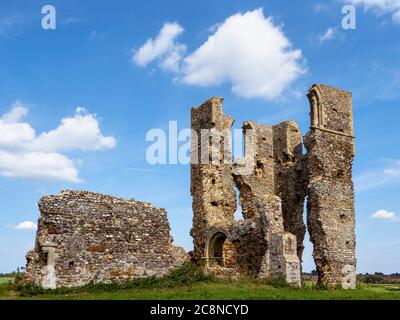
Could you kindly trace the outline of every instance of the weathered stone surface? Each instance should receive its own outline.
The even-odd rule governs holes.
[[[231,128],[234,120],[222,112],[222,98],[212,98],[197,108],[192,109],[192,129],[197,132],[196,141],[192,141],[191,190],[193,198],[193,226],[191,233],[194,239],[194,258],[206,260],[207,269],[219,275],[231,275],[245,274],[257,277],[285,276],[289,282],[300,285],[300,261],[297,255],[296,241],[292,241],[296,247],[294,256],[285,258],[284,252],[285,242],[283,235],[285,231],[280,194],[285,198],[285,217],[294,223],[290,224],[302,240],[304,236],[304,224],[302,224],[302,210],[305,193],[303,188],[292,196],[290,192],[295,188],[285,190],[285,183],[301,183],[300,179],[301,175],[297,173],[295,165],[301,158],[301,136],[296,125],[292,122],[273,127],[248,121],[243,124],[246,152],[253,154],[255,158],[247,158],[244,162],[237,164],[231,163]],[[212,129],[220,139],[216,147],[213,140],[201,141],[200,134],[203,129]],[[239,199],[245,221],[235,221],[234,216],[237,206],[235,185],[239,191]],[[213,154],[208,163],[199,163],[195,160],[202,158],[203,149],[193,148],[205,142],[208,148],[207,155]],[[243,168],[252,168],[249,172],[244,173]],[[293,203],[286,199],[294,198]],[[282,150],[276,144],[284,146]],[[286,153],[293,155],[286,158]],[[299,252],[301,256],[301,243]]]
[[[173,245],[166,211],[144,202],[130,201],[95,193],[79,191],[63,191],[59,195],[43,197],[39,202],[40,214],[35,248],[27,254],[26,280],[30,280],[46,288],[77,286],[83,285],[89,282],[105,282],[125,280],[134,277],[140,277],[152,275],[164,275],[173,268],[181,265],[188,257],[184,250]]]
[[[243,274],[258,277],[284,276],[289,283],[301,285],[301,262],[305,229],[303,218],[304,201],[307,195],[307,225],[314,247],[313,254],[319,276],[319,283],[331,287],[339,285],[345,288],[354,288],[356,275],[354,190],[352,179],[352,163],[354,156],[354,137],[351,93],[328,86],[314,85],[308,93],[311,107],[311,128],[303,140],[308,153],[303,157],[301,132],[295,122],[289,120],[273,126],[247,121],[243,124],[246,159],[232,163],[232,143],[231,128],[234,120],[222,112],[222,98],[211,98],[200,106],[192,109],[191,124],[193,130],[191,142],[191,192],[193,199],[193,226],[191,230],[194,246],[191,256],[193,260],[206,260],[206,269],[220,276],[238,277]],[[27,254],[26,279],[48,288],[83,285],[89,282],[107,282],[151,275],[163,275],[189,258],[184,249],[173,246],[166,211],[148,203],[133,201],[82,191],[64,191],[58,195],[44,197],[39,201],[40,215],[35,248]],[[240,204],[244,220],[236,222],[234,215]],[[239,205],[237,199],[236,189],[239,193]]]
[[[355,235],[355,224],[354,191],[352,179],[352,163],[354,156],[354,138],[351,93],[331,87],[320,85],[313,85],[308,94],[311,107],[311,127],[304,140],[307,151],[308,187],[307,220],[309,232],[314,246],[313,254],[319,277],[319,283],[328,286],[340,285],[346,288],[355,288],[356,282]]]
[[[289,283],[300,284],[303,243],[306,228],[303,221],[304,198],[308,196],[308,227],[314,247],[314,257],[319,275],[319,283],[328,286],[341,285],[345,288],[355,288],[355,234],[354,193],[352,179],[352,162],[354,155],[353,119],[350,93],[327,86],[314,85],[308,95],[311,106],[311,130],[303,139],[308,152],[304,157],[302,150],[302,137],[298,125],[293,121],[288,121],[272,126],[246,121],[243,125],[245,149],[251,158],[232,164],[231,135],[230,131],[234,120],[222,112],[222,98],[212,98],[198,107],[192,109],[191,120],[192,129],[197,133],[192,138],[191,191],[193,199],[193,225],[191,232],[194,242],[194,259],[205,259],[207,268],[220,276],[245,274],[260,277],[284,275]],[[237,206],[235,186],[239,192],[239,199],[244,221],[235,221],[234,216]],[[210,129],[210,136],[205,139],[199,138],[203,129]]]

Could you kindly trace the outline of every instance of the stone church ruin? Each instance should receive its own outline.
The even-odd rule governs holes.
[[[263,278],[282,276],[290,283],[301,285],[301,265],[304,239],[306,227],[303,221],[303,207],[307,196],[307,225],[314,248],[313,254],[319,278],[319,284],[331,287],[338,285],[348,288],[355,288],[355,226],[354,193],[352,179],[352,162],[354,155],[354,143],[351,93],[324,85],[314,85],[308,93],[311,109],[311,128],[304,138],[307,155],[302,154],[302,137],[298,125],[291,120],[272,126],[246,121],[243,125],[245,160],[240,163],[232,161],[231,130],[234,120],[222,112],[222,98],[212,98],[201,105],[192,109],[191,124],[196,133],[192,137],[191,192],[193,199],[193,226],[190,233],[194,239],[194,258],[206,261],[207,270],[220,275],[238,275],[243,274]],[[234,215],[240,203],[244,220],[235,221]],[[235,187],[240,195],[238,202]]]
[[[193,224],[190,233],[193,238],[194,248],[190,254],[191,260],[203,262],[206,270],[222,277],[236,277],[243,275],[260,278],[284,277],[288,283],[301,286],[303,243],[307,227],[314,248],[313,253],[320,286],[355,288],[356,273],[354,189],[352,179],[352,163],[355,152],[351,93],[324,85],[313,85],[308,94],[311,111],[309,132],[303,137],[297,124],[292,120],[273,125],[267,125],[249,121],[243,123],[245,158],[240,160],[232,159],[232,126],[235,120],[222,112],[222,98],[212,98],[191,110],[191,182],[190,189],[193,200]],[[166,211],[144,202],[122,199],[84,191],[64,191],[57,195],[43,197],[39,202],[40,215],[34,249],[27,253],[26,279],[46,288],[79,286],[92,282],[109,282],[154,275],[161,276],[182,265],[190,257],[185,251],[173,244]],[[235,213],[240,205],[243,220],[235,220]],[[305,203],[307,207],[306,225],[303,216]],[[303,154],[303,143],[308,153]]]
[[[95,193],[79,191],[65,191],[56,196],[45,196],[39,201],[40,215],[34,250],[28,252],[27,259],[26,274],[28,279],[46,288],[81,286],[90,282],[105,282],[126,280],[130,278],[165,274],[175,267],[179,266],[187,259],[187,255],[183,249],[173,245],[166,211],[148,203],[131,200],[125,200]]]

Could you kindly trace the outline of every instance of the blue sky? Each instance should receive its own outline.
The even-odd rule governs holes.
[[[179,129],[188,128],[190,123],[190,108],[213,96],[225,97],[224,111],[236,119],[235,127],[239,128],[244,120],[254,120],[268,124],[290,119],[296,120],[305,134],[309,124],[309,107],[305,94],[312,83],[323,83],[353,91],[356,143],[356,156],[354,164],[354,177],[356,184],[357,244],[358,272],[400,272],[400,205],[399,201],[400,159],[398,120],[400,116],[400,2],[383,0],[373,2],[369,0],[291,1],[229,1],[68,1],[51,1],[56,9],[57,26],[55,30],[44,30],[41,25],[43,1],[1,1],[0,6],[0,211],[0,272],[7,272],[25,264],[24,255],[33,245],[35,233],[30,222],[36,223],[38,216],[37,202],[42,195],[57,193],[63,189],[82,189],[150,202],[167,209],[175,242],[190,250],[192,245],[189,233],[192,220],[189,165],[174,164],[150,166],[146,160],[146,133],[153,128],[167,129],[169,121],[177,120]],[[357,21],[356,30],[344,30],[341,26],[343,4],[355,4]],[[308,236],[303,266],[306,271],[314,269]],[[165,26],[170,27],[165,34],[168,41],[162,43],[163,35],[161,31]],[[249,69],[245,70],[243,61],[250,61]],[[140,58],[137,53],[147,44]],[[213,46],[209,40],[210,35],[215,40]],[[252,37],[243,37],[246,31]]]

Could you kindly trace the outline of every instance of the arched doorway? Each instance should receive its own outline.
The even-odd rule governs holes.
[[[229,268],[233,267],[234,262],[233,259],[233,254],[234,250],[232,242],[228,240],[225,233],[218,231],[211,236],[208,245],[208,267],[225,267]]]

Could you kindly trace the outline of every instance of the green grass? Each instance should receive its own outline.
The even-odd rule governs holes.
[[[15,279],[11,277],[0,277],[0,285],[7,284],[13,281]]]
[[[45,290],[35,285],[10,284],[11,278],[0,278],[0,299],[59,300],[128,300],[132,299],[137,300],[199,299],[201,300],[216,299],[226,300],[251,299],[263,300],[268,299],[338,299],[342,300],[355,299],[359,300],[372,299],[393,299],[400,300],[400,285],[362,284],[358,290],[317,290],[313,282],[307,281],[303,288],[295,288],[288,285],[283,279],[277,278],[273,280],[244,278],[237,280],[217,279],[212,276],[205,274],[200,266],[189,263],[167,275],[159,278],[153,277],[134,279],[125,282],[106,284],[89,284],[85,286],[76,288],[62,288],[54,290]]]
[[[34,296],[21,297],[18,292],[7,289],[7,284],[0,284],[0,299],[59,300],[151,300],[186,299],[199,299],[203,300],[214,299],[230,300],[243,299],[258,299],[262,300],[285,299],[298,299],[302,300],[317,299],[363,300],[394,299],[400,299],[400,287],[391,285],[365,285],[364,288],[355,290],[335,290],[331,291],[323,290],[317,290],[308,286],[305,288],[299,289],[284,287],[277,288],[250,280],[229,281],[219,280],[214,280],[210,282],[201,282],[190,285],[184,285],[171,288],[143,288],[119,289],[107,291],[101,291],[58,294],[47,293]]]

